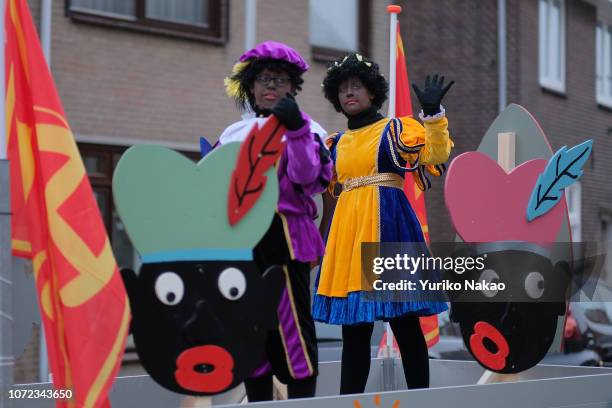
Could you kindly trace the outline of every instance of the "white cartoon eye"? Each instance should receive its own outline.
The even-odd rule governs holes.
[[[246,290],[246,279],[243,273],[239,269],[232,267],[226,269],[219,275],[218,282],[218,286],[220,291],[224,297],[230,300],[237,300],[242,297]]]
[[[179,275],[173,272],[164,272],[156,278],[155,287],[155,291],[159,300],[166,305],[173,306],[177,304],[182,300],[184,293],[184,285],[183,281]]]
[[[525,291],[530,298],[534,299],[538,299],[543,295],[545,288],[545,283],[543,275],[539,272],[530,272],[526,277],[524,283],[525,287]]]
[[[499,283],[500,279],[496,271],[492,269],[487,269],[482,272],[480,277],[480,281],[483,281],[488,284],[495,283]],[[491,298],[497,295],[498,291],[497,289],[483,289],[481,291],[485,297]]]

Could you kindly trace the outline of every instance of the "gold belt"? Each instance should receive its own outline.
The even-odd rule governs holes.
[[[343,192],[352,190],[360,187],[372,185],[390,187],[401,189],[403,189],[404,179],[396,173],[380,173],[373,175],[351,178],[347,178],[343,184]]]

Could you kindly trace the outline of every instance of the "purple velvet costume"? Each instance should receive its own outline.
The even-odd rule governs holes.
[[[314,221],[318,212],[312,195],[325,191],[332,174],[332,161],[322,164],[319,148],[327,149],[318,139],[325,139],[327,134],[321,126],[302,111],[304,123],[300,129],[285,132],[284,139],[286,146],[277,166],[277,173],[279,181],[279,193],[278,212],[281,216],[276,218],[262,242],[272,248],[274,253],[280,252],[286,240],[291,260],[283,260],[287,285],[281,298],[278,309],[279,330],[270,332],[266,346],[266,359],[252,377],[263,376],[271,372],[290,388],[293,381],[302,379],[305,384],[317,384],[312,381],[318,373],[318,356],[315,328],[310,309],[310,261],[317,261],[324,253],[324,244]],[[279,42],[267,41],[248,51],[240,57],[240,65],[235,66],[234,71],[248,69],[246,62],[263,59],[284,61],[294,65],[303,74],[309,67],[297,51]],[[218,143],[243,142],[255,123],[261,127],[267,119],[263,117],[256,118],[254,114],[230,126],[220,136]],[[247,104],[239,90],[245,85],[230,77],[226,80],[227,92],[241,104]],[[264,256],[260,265],[264,269],[267,263],[277,264],[278,260]]]
[[[323,139],[326,135],[323,129],[306,114],[302,113],[305,122],[301,129],[286,132],[285,136],[286,146],[277,168],[279,180],[279,198],[278,209],[287,221],[293,254],[293,258],[301,262],[315,261],[324,254],[324,245],[318,230],[313,220],[317,215],[317,210],[312,195],[323,192],[326,187],[320,180],[330,180],[332,173],[332,162],[322,165],[319,156],[319,145],[313,133],[317,133]],[[219,144],[244,140],[255,123],[262,125],[267,118],[249,118],[236,123],[228,127],[219,138]]]
[[[304,263],[315,261],[324,254],[324,244],[314,221],[317,214],[317,208],[312,196],[325,190],[327,181],[332,177],[332,161],[322,165],[319,153],[321,146],[316,139],[315,132],[323,139],[326,132],[303,112],[304,124],[300,129],[286,132],[285,137],[286,146],[277,166],[277,172],[279,180],[279,196],[278,211],[286,221],[290,251],[294,260]],[[316,339],[310,339],[304,332],[303,324],[296,312],[307,313],[310,320],[310,305],[298,306],[295,300],[306,297],[310,299],[308,287],[301,288],[306,294],[296,294],[297,287],[302,286],[297,282],[293,282],[293,293],[291,297],[287,288],[284,291],[278,308],[281,336],[290,366],[291,376],[296,379],[308,378],[316,373],[312,360],[316,363],[307,350],[313,346],[304,344],[313,340],[316,348]],[[229,126],[219,138],[219,144],[242,141],[246,138],[255,122],[262,126],[267,118],[248,118]],[[267,361],[252,375],[256,377],[270,372],[271,367]],[[300,272],[289,270],[290,278],[299,278],[295,273],[308,273],[309,267],[302,267]]]

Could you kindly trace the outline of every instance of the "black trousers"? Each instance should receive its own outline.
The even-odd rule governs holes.
[[[278,329],[270,332],[267,339],[265,353],[272,372],[259,377],[246,379],[245,384],[249,401],[264,401],[272,399],[272,374],[288,386],[288,398],[304,398],[314,396],[316,388],[316,378],[318,374],[318,352],[314,321],[311,312],[310,275],[310,264],[291,259],[282,218],[277,213],[271,226],[254,251],[255,260],[262,272],[272,265],[284,265],[286,281],[286,289],[279,306],[279,324]]]
[[[364,393],[370,368],[371,339],[374,323],[354,325],[346,325],[342,326],[343,345],[341,369],[341,394],[349,394]],[[406,316],[390,320],[390,324],[397,341],[400,350],[405,378],[409,389],[429,387],[429,366],[427,345],[417,316]]]

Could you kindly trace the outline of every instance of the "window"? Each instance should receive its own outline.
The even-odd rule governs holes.
[[[612,107],[612,25],[608,25],[601,22],[596,26],[596,97],[597,103],[608,107]]]
[[[539,0],[539,82],[542,87],[555,91],[565,93],[565,0]]]
[[[370,12],[370,0],[310,0],[309,7],[310,20],[309,27],[312,55],[314,59],[330,61],[350,52],[359,52],[367,56],[369,50]]]
[[[112,197],[112,175],[116,163],[125,149],[125,147],[117,147],[97,145],[88,145],[79,144],[80,152],[95,196],[118,264],[120,268],[132,268],[136,267],[136,256],[133,248],[126,234],[122,223],[117,214]]]
[[[105,225],[117,263],[120,268],[131,268],[137,270],[139,266],[138,257],[128,237],[123,224],[116,210],[112,195],[112,178],[115,167],[127,147],[78,143],[78,147]],[[199,160],[199,154],[191,152],[180,152],[194,160]]]
[[[582,242],[581,229],[581,186],[580,182],[576,182],[565,189],[565,196],[567,205],[572,241],[575,242]]]
[[[79,0],[66,0],[67,14],[75,21],[87,22],[156,33],[171,35],[220,43],[225,41],[225,33],[227,25],[227,0]]]

